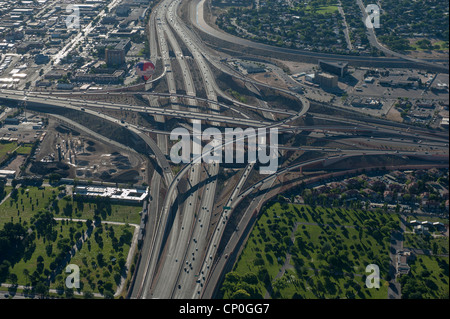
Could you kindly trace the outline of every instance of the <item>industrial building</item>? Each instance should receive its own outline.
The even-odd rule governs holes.
[[[109,187],[97,186],[76,186],[74,189],[74,195],[78,195],[83,197],[92,198],[92,199],[100,197],[101,198],[108,198],[114,201],[119,201],[123,202],[140,204],[148,197],[149,193],[149,188],[143,189],[137,188],[129,189]]]
[[[243,69],[249,74],[260,73],[262,73],[266,71],[265,68],[257,64],[249,62],[241,62],[240,64]]]
[[[352,106],[355,107],[361,107],[377,109],[381,108],[383,104],[379,100],[375,99],[367,98],[355,98],[351,103]]]
[[[1,179],[5,179],[7,178],[11,179],[15,178],[16,174],[16,171],[12,170],[0,170],[0,177]]]

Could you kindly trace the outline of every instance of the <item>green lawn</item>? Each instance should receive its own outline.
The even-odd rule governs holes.
[[[55,201],[55,209],[53,210],[55,217],[69,217],[81,219],[93,219],[97,204],[93,202],[79,201],[72,201],[71,197],[64,197],[58,200],[58,195],[61,191],[56,187],[19,187],[17,197],[17,201],[10,197],[0,207],[0,227],[7,222],[16,222],[29,220],[38,210],[47,209]],[[140,218],[139,214],[142,210],[142,206],[127,205],[116,203],[112,203],[110,213],[102,214],[102,219],[104,220],[128,223],[135,223],[139,224]]]
[[[449,293],[449,257],[442,257],[419,255],[416,260],[410,261],[411,270],[409,274],[401,277],[400,281],[402,284],[402,298],[409,299],[448,299]]]
[[[16,274],[18,278],[18,285],[25,285],[29,284],[29,280],[24,274],[25,269],[31,274],[37,270],[37,258],[41,255],[44,259],[43,263],[44,265],[44,269],[50,269],[50,263],[55,260],[54,255],[57,251],[56,245],[54,243],[50,242],[43,237],[39,237],[41,238],[36,238],[34,242],[36,246],[32,254],[28,257],[21,260],[13,266],[10,272]],[[68,239],[70,226],[73,226],[77,231],[81,231],[83,227],[79,227],[76,222],[71,225],[63,225],[61,221],[58,221],[56,227],[54,228],[58,230],[57,241],[63,239]],[[53,245],[53,251],[52,255],[48,256],[46,252],[46,246],[49,245]],[[87,228],[84,224],[84,230]]]
[[[432,44],[433,47],[431,48],[425,48],[421,47],[419,43],[415,42],[410,44],[410,46],[413,48],[410,50],[423,51],[442,50],[449,50],[448,42],[444,41],[437,41]],[[440,48],[435,48],[435,46],[437,46]],[[419,41],[420,43],[420,40]]]
[[[130,242],[123,243],[119,248],[114,248],[110,230],[113,229],[114,237],[120,241],[120,238],[126,229],[133,235],[134,227],[117,225],[102,225],[103,229],[101,236],[102,241],[96,241],[95,236],[91,236],[88,240],[69,262],[78,266],[80,270],[80,279],[83,292],[89,290],[93,292],[102,292],[106,287],[110,287],[110,291],[113,292],[117,289],[117,285],[120,281],[120,263],[125,263],[130,247]],[[57,277],[53,287],[63,286],[66,277],[63,273]],[[102,261],[98,260],[101,253],[103,256]]]
[[[20,146],[17,150],[17,154],[22,155],[29,155],[31,153],[32,147],[31,145],[24,145]]]
[[[17,148],[17,143],[15,142],[11,142],[13,143],[0,143],[0,162],[4,160],[5,157],[8,152],[12,152],[13,150]]]
[[[37,234],[36,220],[38,220],[39,212],[48,210],[53,214],[53,218],[94,219],[95,214],[101,215],[101,221],[109,221],[122,222],[126,225],[109,225],[103,224],[95,229],[87,241],[69,262],[78,265],[80,269],[83,289],[94,292],[115,291],[120,280],[121,273],[129,251],[134,228],[125,223],[140,223],[141,206],[136,206],[78,201],[73,201],[70,196],[58,198],[61,189],[54,187],[19,187],[15,196],[8,198],[0,207],[0,230],[6,222],[20,223],[26,227],[32,227],[32,245],[25,252],[21,253],[20,258],[11,264],[9,273],[17,276],[17,283],[25,286],[37,278],[47,277],[60,264],[59,259],[66,254],[87,229],[86,223],[81,221],[65,221],[57,220],[52,227],[52,235],[41,236]],[[67,274],[61,272],[51,284],[50,288],[63,288]],[[13,283],[9,277],[5,283]],[[9,193],[12,188],[5,188]],[[38,263],[38,258],[43,260]]]
[[[316,207],[288,204],[273,203],[266,207],[256,223],[243,250],[231,274],[227,276],[222,289],[224,298],[243,298],[245,290],[251,297],[264,297],[268,290],[273,298],[365,298],[382,299],[387,298],[387,286],[386,281],[389,265],[389,243],[391,230],[399,226],[399,219],[397,215],[384,213],[350,209]],[[366,265],[375,264],[379,266],[382,279],[380,289],[370,289],[365,287]],[[286,272],[281,278],[277,278],[289,252],[291,256]],[[245,280],[255,275],[259,280]],[[291,238],[295,239],[292,244]]]
[[[140,214],[139,214],[142,210],[142,206],[140,205],[135,206],[126,204],[111,203],[111,207],[110,214],[103,214],[102,219],[110,221],[139,224],[140,222]],[[73,210],[68,210],[69,212],[72,211],[72,218],[85,219],[93,219],[95,210],[97,206],[95,202],[77,201],[72,201],[72,199],[63,198],[58,201],[59,214],[63,216],[60,217],[70,217],[65,214],[65,207],[72,205]]]
[[[130,247],[130,242],[124,240],[122,245],[120,237],[124,234],[126,228],[132,235],[135,227],[119,225],[102,225],[103,229],[109,228],[107,232],[105,229],[99,237],[102,240],[96,240],[92,235],[70,261],[70,264],[76,264],[80,269],[81,291],[103,292],[105,287],[112,292],[116,291],[120,276],[120,263],[125,263]],[[57,240],[53,242],[46,241],[43,237],[35,240],[36,247],[31,255],[27,258],[22,259],[11,268],[9,271],[17,276],[19,285],[27,285],[31,282],[24,272],[25,268],[32,275],[38,268],[38,257],[43,256],[43,274],[50,274],[51,265],[60,251],[58,247],[58,242],[65,240],[70,240],[71,227],[73,230],[73,239],[78,238],[77,234],[85,232],[87,228],[85,223],[77,222],[69,222],[57,221],[56,228],[58,232]],[[66,277],[66,273],[60,273],[50,285],[51,289],[63,288]],[[113,229],[114,237],[118,239],[117,247],[114,247],[110,229]],[[98,258],[99,254],[103,254],[103,263],[100,265]],[[50,256],[47,252],[47,246],[53,247]],[[72,248],[73,240],[69,245]],[[6,283],[10,283],[9,279]]]
[[[29,221],[32,216],[40,210],[47,208],[50,203],[52,197],[56,197],[59,192],[57,188],[49,187],[40,189],[37,187],[30,187],[24,188],[20,187],[18,190],[17,201],[10,197],[0,207],[0,228],[7,222],[21,222]]]
[[[334,13],[338,11],[338,7],[335,5],[332,5],[328,6],[319,6],[316,12],[316,13],[321,14],[330,14]],[[312,8],[308,6],[308,8],[311,12],[312,10]]]

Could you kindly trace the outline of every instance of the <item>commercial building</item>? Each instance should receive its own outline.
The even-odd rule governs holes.
[[[73,90],[75,86],[73,85],[75,84],[67,83],[59,83],[56,85],[56,89],[61,90]]]
[[[148,187],[144,189],[139,188],[135,188],[129,189],[109,187],[97,186],[76,186],[74,189],[74,195],[78,195],[80,196],[94,199],[99,197],[102,198],[108,198],[114,201],[118,201],[138,204],[143,202],[147,198],[149,194],[149,189]]]
[[[129,51],[132,45],[130,40],[128,39],[121,39],[116,45],[114,48],[116,50],[124,50],[125,54]]]
[[[3,179],[9,178],[11,179],[15,178],[16,174],[16,171],[12,170],[0,170],[0,178]]]
[[[125,62],[125,51],[122,49],[117,50],[115,49],[106,49],[105,52],[105,56],[106,64],[109,66],[120,66],[124,64]]]
[[[120,66],[124,64],[125,64],[125,56],[131,47],[131,41],[128,39],[122,39],[115,44],[114,48],[106,48],[105,51],[105,59],[108,66]]]
[[[34,11],[34,9],[32,8],[14,8],[10,13],[11,16],[15,15],[19,16],[24,15],[32,15]]]
[[[377,109],[382,107],[382,103],[378,100],[374,99],[367,98],[369,99],[360,99],[356,98],[358,99],[354,99],[351,103],[352,106],[357,107],[361,107],[372,108]]]
[[[243,69],[249,74],[260,73],[262,73],[266,71],[265,68],[257,64],[249,62],[241,62],[240,64]]]
[[[117,6],[116,11],[116,15],[120,17],[128,17],[128,16],[131,11],[131,9],[129,5],[125,4],[123,5],[121,5]]]
[[[319,60],[319,66],[322,70],[332,74],[334,74],[340,77],[344,77],[348,72],[348,62],[342,61],[331,61]]]
[[[15,117],[8,117],[4,119],[4,124],[7,125],[19,125],[21,121],[20,120],[19,118]]]
[[[409,259],[412,257],[410,251],[405,251],[401,250],[397,252],[397,258],[396,269],[397,275],[402,275],[402,274],[406,275],[408,274],[410,270],[410,266],[408,264]]]
[[[39,49],[43,48],[43,43],[39,42],[26,42],[22,43],[16,47],[16,52],[20,54],[28,53],[30,50],[35,49]]]
[[[338,76],[326,73],[320,72],[316,72],[314,77],[314,81],[318,84],[323,87],[330,88],[334,88],[338,87]]]
[[[39,55],[36,55],[34,59],[36,64],[45,64],[49,62],[50,60],[49,56],[47,55],[41,54],[37,54]]]
[[[75,81],[78,82],[87,82],[91,83],[92,82],[100,84],[119,84],[125,73],[126,72],[122,70],[118,70],[111,74],[101,74],[81,73],[81,72],[76,74],[75,77]]]

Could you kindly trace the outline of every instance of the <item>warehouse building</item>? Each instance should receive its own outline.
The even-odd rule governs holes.
[[[140,204],[148,197],[149,193],[149,188],[142,189],[138,188],[129,189],[109,187],[97,186],[76,186],[74,189],[74,195],[78,195],[80,196],[94,199],[99,197],[102,198],[108,198],[114,201],[119,201],[123,202]]]

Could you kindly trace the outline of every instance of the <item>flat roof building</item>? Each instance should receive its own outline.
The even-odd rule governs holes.
[[[348,72],[348,62],[342,61],[331,61],[319,60],[319,66],[322,70],[339,76],[340,77],[344,77]]]
[[[75,81],[78,82],[87,82],[91,83],[92,82],[100,84],[119,84],[125,73],[125,71],[123,70],[118,70],[111,74],[104,74],[94,73],[96,74],[80,72],[75,75]]]
[[[331,74],[320,72],[316,72],[314,77],[314,81],[318,84],[323,87],[330,88],[334,88],[338,86],[338,76]]]
[[[124,64],[125,62],[125,50],[123,49],[108,49],[108,47],[105,51],[105,56],[106,64],[109,66],[120,66]]]
[[[112,200],[125,202],[132,203],[141,203],[148,197],[149,193],[149,188],[143,189],[136,188],[130,189],[119,188],[98,186],[76,186],[74,189],[74,195],[77,195],[90,198],[98,198],[96,197],[104,198],[108,198]]]
[[[15,178],[16,172],[17,171],[11,170],[0,170],[0,177],[5,178]]]

